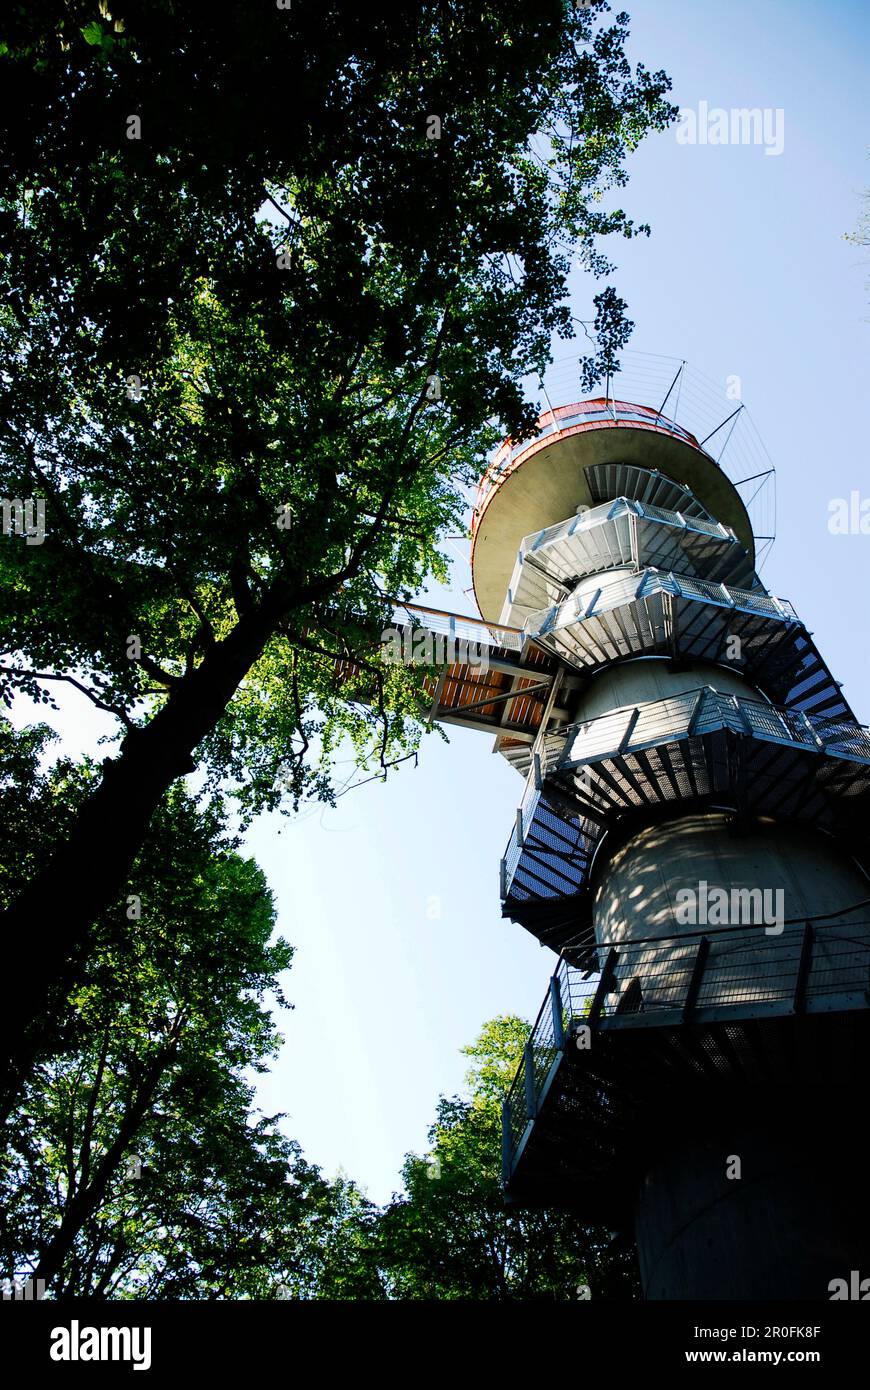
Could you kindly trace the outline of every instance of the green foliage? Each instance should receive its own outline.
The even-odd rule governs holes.
[[[0,854],[0,908],[16,895],[21,882],[35,872],[49,847],[64,830],[75,810],[68,795],[64,795],[72,769],[68,761],[56,762],[53,775],[50,779],[39,768],[56,736],[47,725],[34,726],[19,732],[0,716],[0,824],[3,830]]]
[[[472,1064],[465,1075],[472,1099],[479,1104],[491,1107],[500,1103],[513,1081],[530,1030],[526,1021],[516,1016],[506,1015],[491,1020],[485,1023],[477,1040],[461,1049],[463,1055],[471,1059]]]
[[[291,947],[273,936],[275,911],[259,867],[239,855],[215,805],[199,806],[178,786],[161,806],[127,886],[141,901],[141,917],[113,914],[96,924],[87,971],[57,1016],[54,1058],[38,1060],[3,1131],[5,1158],[0,1173],[0,1263],[4,1270],[34,1270],[56,1296],[205,1298],[344,1297],[349,1288],[378,1297],[380,1280],[367,1252],[372,1209],[351,1184],[326,1182],[270,1119],[252,1114],[252,1074],[264,1070],[281,1040],[267,1007],[272,999],[285,1006],[280,979],[291,963]],[[45,730],[14,731],[0,724],[0,798],[12,834],[0,850],[0,885],[8,892],[20,851],[11,797],[26,814],[32,853],[43,853],[58,830],[55,822],[86,790],[94,769],[61,763],[40,773],[37,760],[48,744]]]
[[[265,5],[252,24],[247,6],[186,6],[183,39],[170,0],[138,7],[113,28],[108,7],[44,2],[12,6],[2,70],[9,108],[0,214],[2,256],[0,486],[9,496],[45,496],[50,534],[43,546],[3,545],[0,614],[7,690],[42,688],[75,671],[122,723],[147,721],[252,609],[271,608],[264,640],[252,645],[198,747],[215,779],[232,778],[246,809],[329,792],[328,757],[341,735],[382,762],[420,736],[419,680],[398,669],[381,675],[380,700],[347,702],[334,674],[335,654],[366,651],[391,611],[383,596],[413,593],[446,569],[438,538],[464,524],[462,485],[476,478],[499,435],[528,431],[536,412],[522,397],[521,377],[547,362],[551,334],[573,335],[565,288],[573,244],[598,275],[612,268],[597,246],[603,236],[641,231],[601,196],[625,183],[624,158],[644,134],[670,119],[666,78],[625,61],[626,15],[608,27],[558,1],[440,6],[299,6],[291,16]],[[588,360],[593,375],[609,367],[626,330],[622,303],[606,290],[598,306],[601,352]],[[444,401],[425,402],[426,377],[439,372]],[[426,139],[426,112],[442,113],[442,138]],[[141,119],[141,139],[127,139],[130,113]],[[128,635],[141,638],[142,658],[128,657]],[[290,528],[276,524],[281,508],[293,508]]]
[[[525,1210],[505,1206],[501,1185],[501,1099],[517,1069],[529,1031],[528,1024],[514,1015],[488,1021],[476,1042],[462,1051],[472,1059],[468,1099],[441,1099],[430,1135],[431,1149],[427,1158],[409,1154],[403,1169],[405,1189],[383,1212],[379,1228],[381,1259],[391,1297],[400,1299],[547,1300],[577,1299],[581,1285],[590,1287],[593,1299],[639,1297],[639,1287],[633,1253],[617,1246],[607,1231],[586,1226],[574,1216],[556,1211]]]
[[[326,1181],[276,1125],[279,1118],[254,1114],[252,1075],[265,1069],[281,1041],[269,1005],[286,1006],[281,978],[293,959],[289,944],[273,937],[275,907],[260,869],[240,855],[215,802],[198,804],[179,786],[162,802],[125,888],[141,902],[139,918],[116,909],[94,924],[85,971],[68,997],[57,1002],[52,1046],[31,1062],[26,1082],[2,1132],[5,1157],[0,1165],[0,1267],[47,1278],[51,1296],[200,1299],[569,1299],[586,1283],[597,1297],[632,1297],[637,1284],[631,1258],[612,1247],[609,1236],[563,1214],[505,1209],[500,1182],[501,1098],[515,1075],[529,1025],[513,1015],[490,1020],[467,1048],[469,1097],[440,1100],[428,1157],[408,1156],[403,1171],[405,1191],[380,1213],[349,1180]],[[37,858],[46,853],[97,772],[62,760],[43,768],[51,743],[47,729],[14,730],[0,723],[0,811],[11,832],[0,848],[0,900],[13,891],[22,845]]]
[[[3,127],[0,220],[0,495],[45,500],[47,533],[41,544],[0,537],[0,698],[52,700],[61,683],[71,683],[113,718],[121,745],[55,854],[3,914],[24,992],[0,987],[0,1052],[16,1060],[20,1038],[79,959],[90,924],[112,904],[166,788],[198,765],[212,791],[234,795],[245,820],[267,807],[292,812],[303,798],[333,799],[333,750],[347,739],[361,768],[385,771],[415,750],[427,722],[422,673],[382,662],[377,640],[396,603],[448,572],[441,538],[464,525],[465,493],[502,435],[528,436],[538,412],[522,384],[549,361],[552,338],[575,335],[566,284],[575,252],[599,278],[613,269],[599,243],[640,232],[617,204],[627,155],[644,133],[669,123],[668,78],[626,61],[627,17],[550,0],[471,0],[406,7],[333,0],[292,10],[195,0],[180,13],[174,0],[153,0],[114,17],[106,0],[96,19],[87,0],[37,0],[11,5],[0,64]],[[599,345],[580,362],[579,391],[610,368],[630,326],[610,285],[595,298]],[[52,924],[36,957],[29,948],[26,925],[35,917]],[[433,374],[443,383],[440,401],[426,395]]]
[[[56,1259],[51,1232],[68,1217],[76,1231],[57,1273],[65,1288],[129,1288],[123,1281],[174,1280],[180,1297],[255,1276],[246,1251],[229,1273],[230,1239],[213,1272],[198,1255],[190,1278],[118,1183],[109,1157],[134,1122],[156,1181],[187,1250],[195,1225],[185,1185],[148,1114],[177,1126],[190,1163],[202,1148],[211,1227],[221,1233],[239,1219],[233,1176],[243,1167],[245,1096],[238,1070],[271,1055],[275,1032],[259,1004],[290,948],[266,945],[272,913],[263,881],[223,835],[220,815],[168,790],[198,762],[210,793],[234,792],[243,817],[333,795],[330,761],[338,742],[349,738],[361,766],[385,767],[414,748],[424,727],[420,672],[381,665],[373,649],[395,602],[448,573],[440,538],[464,524],[465,493],[501,436],[526,437],[538,412],[522,382],[548,362],[552,338],[574,336],[566,282],[576,252],[595,277],[612,272],[601,241],[641,233],[618,204],[628,152],[674,117],[666,76],[626,62],[627,16],[550,0],[488,0],[407,7],[334,0],[282,9],[159,0],[129,8],[84,0],[17,0],[6,8],[0,58],[0,496],[46,500],[45,542],[0,537],[0,698],[47,701],[69,683],[113,716],[121,746],[102,766],[39,773],[40,734],[10,751],[0,792],[18,857],[2,868],[8,962],[0,1002],[2,1050],[29,1079],[26,1109],[13,1112],[17,1160],[32,1177],[5,1217],[8,1258]],[[595,297],[598,346],[581,359],[578,394],[610,368],[630,326],[610,285]],[[110,1211],[105,1231],[82,1223],[92,1140]],[[445,1111],[443,1129],[483,1154],[485,1105],[472,1102],[471,1120]],[[220,1115],[238,1138],[236,1168],[220,1168]],[[346,1216],[367,1251],[366,1208],[345,1192]],[[266,1183],[259,1214],[282,1231],[281,1202]],[[487,1229],[501,1230],[488,1174],[481,1178]],[[127,892],[148,906],[137,923],[117,911]],[[500,1288],[524,1283],[503,1259]],[[431,374],[443,381],[442,401],[426,399]],[[426,137],[431,113],[443,120],[440,140]]]

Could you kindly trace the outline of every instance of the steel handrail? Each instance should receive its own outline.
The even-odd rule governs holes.
[[[591,951],[607,949],[622,967],[622,974],[640,980],[640,989],[666,991],[668,975],[680,981],[680,996],[644,1007],[648,1014],[674,1014],[690,996],[695,1000],[718,974],[726,990],[729,985],[756,991],[745,999],[716,1003],[735,1021],[752,1006],[769,1002],[778,1004],[791,997],[803,1001],[819,996],[853,996],[862,992],[867,1000],[867,963],[853,970],[851,963],[855,951],[864,952],[870,962],[870,933],[862,940],[838,935],[838,931],[870,926],[870,918],[844,924],[840,918],[868,904],[868,900],[824,917],[797,917],[782,925],[793,928],[789,936],[764,936],[758,927],[696,929],[676,936],[596,942]],[[534,1086],[534,1050],[563,1054],[572,1042],[570,1021],[591,1017],[574,1009],[575,985],[583,1002],[592,999],[601,986],[601,973],[584,973],[561,957],[553,976],[559,990],[548,989],[524,1047],[524,1058],[503,1097],[506,1141],[506,1177],[523,1138],[538,1113],[541,1089]],[[710,954],[701,945],[707,938],[729,936],[735,951],[748,948],[751,953],[737,979],[731,974],[734,962],[721,952]],[[831,945],[848,945],[849,970],[855,979],[831,983]],[[778,975],[763,975],[764,951],[781,954],[786,968]],[[532,1114],[526,1114],[529,1056],[532,1060]],[[694,964],[685,951],[676,956],[674,947],[695,946]],[[639,956],[643,975],[631,976],[633,955]],[[561,1026],[556,1029],[553,1013],[557,997],[561,1006]],[[619,1016],[612,1013],[604,1016],[610,1025]],[[590,1018],[589,1027],[600,1027],[600,1019]],[[828,948],[821,958],[811,948]],[[628,1024],[635,1016],[629,1012],[625,1017]],[[849,1007],[868,1007],[852,1001]],[[767,996],[757,993],[767,985]],[[661,948],[656,960],[653,948]],[[561,1048],[555,1043],[561,1033]]]

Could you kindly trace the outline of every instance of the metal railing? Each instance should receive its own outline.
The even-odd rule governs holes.
[[[564,746],[561,742],[556,746],[539,744],[534,752],[522,799],[517,809],[514,828],[505,853],[500,865],[500,878],[501,898],[505,898],[516,871],[528,831],[538,811],[544,778],[558,763],[564,751]]]
[[[669,572],[666,576],[659,573],[658,578],[661,582],[661,586],[678,597],[694,599],[751,613],[762,614],[795,622],[799,621],[796,611],[790,601],[778,598],[765,592],[742,589],[719,582],[701,579],[679,573]],[[659,586],[649,570],[648,588],[655,592]]]
[[[610,571],[625,566],[665,573],[690,567],[690,577],[743,585],[753,583],[752,593],[760,592],[746,551],[729,527],[645,504],[624,496],[522,538],[511,577],[504,613],[508,617],[513,604],[540,614],[569,577],[573,590],[584,577],[604,576]]]
[[[695,516],[687,517],[681,512],[676,512],[636,500],[631,500],[631,506],[638,516],[665,524],[721,539],[739,541],[734,530],[721,522],[711,521]]]
[[[595,408],[587,409],[580,403],[575,406],[557,408],[555,415],[548,411],[539,418],[538,429],[534,437],[514,444],[509,440],[502,444],[479,483],[472,524],[474,532],[493,492],[497,490],[520,456],[547,439],[554,439],[571,428],[581,424],[598,424],[605,422],[624,421],[641,424],[690,444],[697,449],[698,445],[694,437],[680,425],[649,407],[638,406],[631,403],[609,399],[604,407],[595,402],[587,402]]]
[[[724,730],[763,741],[810,750],[870,765],[870,735],[866,727],[849,720],[810,715],[800,711],[716,691],[708,686],[664,699],[621,708],[569,727],[560,755],[550,753],[547,765],[533,764],[501,865],[501,899],[506,901],[543,793],[543,781],[549,771],[572,772],[589,765],[667,743]]]
[[[739,542],[733,530],[722,523],[709,521],[699,517],[686,517],[680,512],[672,511],[630,498],[619,497],[555,524],[523,538],[519,550],[521,556],[557,541],[600,526],[630,514],[660,525],[693,532],[722,541]]]
[[[525,641],[522,629],[490,622],[470,616],[463,616],[421,605],[410,603],[398,606],[394,611],[394,623],[398,626],[409,626],[426,629],[434,633],[454,640],[520,652]]]
[[[801,622],[791,603],[764,593],[727,586],[719,582],[696,579],[676,572],[645,568],[640,576],[619,571],[605,572],[586,581],[562,602],[531,614],[524,623],[524,630],[531,638],[542,638],[564,627],[573,626],[617,608],[633,606],[636,602],[663,594],[794,624]]]
[[[793,744],[870,764],[870,735],[864,725],[842,719],[819,716],[718,691],[709,686],[672,697],[610,712],[570,728],[558,767],[560,771],[575,768],[604,755],[636,751],[664,741],[671,741],[724,729],[778,743]]]
[[[591,1030],[584,1040],[594,1046],[594,1031],[711,1022],[737,1023],[741,1020],[803,1013],[845,1011],[870,1008],[870,919],[851,920],[846,912],[818,921],[801,921],[783,924],[780,935],[767,935],[764,926],[689,930],[677,936],[601,943],[591,950],[591,969],[582,970],[560,960],[525,1046],[522,1062],[503,1101],[503,1158],[506,1178],[532,1127],[567,1049],[576,1047],[579,1027]]]

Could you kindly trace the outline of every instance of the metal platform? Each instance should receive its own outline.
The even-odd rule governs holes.
[[[560,753],[535,759],[501,867],[502,911],[555,949],[579,948],[593,940],[588,872],[596,846],[608,829],[632,816],[640,822],[705,806],[729,807],[743,813],[811,823],[836,831],[859,852],[866,837],[860,817],[866,814],[870,792],[870,733],[853,721],[823,718],[722,693],[708,687],[679,696],[622,709],[570,728]],[[553,905],[560,898],[571,899],[569,910]]]
[[[593,500],[603,503],[615,497],[629,497],[649,506],[681,512],[684,516],[715,521],[689,488],[656,469],[622,462],[592,464],[587,470],[587,479]]]
[[[688,932],[678,938],[599,949],[600,974],[580,971],[561,961],[550,985],[503,1107],[503,1178],[508,1196],[516,1201],[616,1215],[632,1194],[643,1147],[673,1108],[686,1113],[729,1092],[748,1106],[754,1087],[763,1095],[772,1081],[780,1087],[838,1086],[870,1063],[870,920],[860,913],[789,926],[782,937],[764,937],[757,928]],[[805,1015],[814,1015],[813,1047],[802,1046],[794,1024]]]
[[[423,684],[430,705],[423,712],[429,720],[509,735],[513,741],[528,749],[539,732],[545,711],[552,722],[567,724],[568,712],[559,710],[554,700],[558,662],[519,629],[409,603],[395,609],[391,625],[408,664],[431,667]],[[351,656],[335,658],[335,678],[347,696],[371,704],[375,690],[370,668]]]
[[[701,451],[694,436],[675,421],[650,407],[617,400],[591,399],[550,411],[541,416],[534,438],[517,443],[507,440],[498,450],[480,481],[471,530],[476,528],[491,496],[522,459],[573,429],[615,425],[632,426],[669,436]],[[655,469],[629,464],[610,463],[595,466],[604,469],[616,468],[646,476],[635,485],[647,489],[657,487],[657,483],[647,481],[651,476],[668,484],[671,480]],[[595,484],[604,500],[626,492],[625,485],[604,493],[606,473]],[[670,505],[661,499],[663,492],[655,496],[647,492],[646,499]],[[677,488],[683,496],[689,495],[689,489],[676,482],[670,485]]]
[[[504,622],[520,625],[535,612],[559,603],[574,590],[582,578],[617,568],[675,570],[694,578],[718,581],[741,588],[762,589],[749,557],[732,530],[720,523],[624,497],[617,498],[523,539],[502,615]]]
[[[526,619],[524,630],[537,644],[589,676],[617,661],[643,656],[666,655],[675,660],[709,661],[733,667],[762,689],[774,701],[799,710],[836,717],[855,718],[837,682],[790,603],[759,590],[743,590],[677,573],[645,568],[640,574],[620,570],[580,582],[567,599]],[[740,659],[728,658],[735,638],[739,641]]]

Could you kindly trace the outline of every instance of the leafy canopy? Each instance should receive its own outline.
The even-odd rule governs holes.
[[[405,1192],[393,1198],[379,1220],[379,1249],[390,1296],[403,1299],[574,1300],[590,1289],[593,1298],[637,1298],[639,1288],[633,1251],[617,1246],[608,1230],[586,1226],[571,1213],[506,1206],[501,1184],[501,1100],[519,1065],[529,1032],[529,1024],[514,1015],[487,1021],[476,1041],[462,1051],[472,1059],[468,1098],[441,1098],[429,1137],[431,1146],[428,1156],[408,1155],[403,1170]]]
[[[522,394],[522,376],[546,364],[552,335],[574,334],[565,285],[574,253],[598,276],[611,270],[600,240],[641,231],[608,196],[625,183],[625,155],[672,116],[666,76],[626,62],[627,15],[606,22],[606,8],[508,0],[399,7],[340,2],[272,8],[156,0],[134,7],[43,0],[11,7],[0,67],[7,108],[0,210],[0,347],[0,487],[9,497],[45,497],[48,533],[45,544],[0,546],[0,624],[5,692],[47,696],[73,677],[129,731],[152,720],[248,615],[262,616],[229,681],[200,701],[210,714],[191,737],[214,780],[234,779],[246,811],[303,795],[330,795],[329,756],[343,735],[384,762],[412,740],[422,711],[413,680],[399,669],[380,672],[373,708],[335,681],[334,655],[362,649],[391,613],[391,600],[446,574],[440,536],[463,525],[463,486],[476,478],[498,437],[527,432],[537,412]],[[599,347],[584,358],[584,385],[613,363],[628,326],[611,287],[598,296]],[[426,399],[431,376],[440,377],[442,400]]]
[[[109,914],[96,925],[86,974],[63,1002],[56,1002],[54,1056],[37,1060],[2,1131],[3,1158],[0,1162],[0,1267],[46,1280],[50,1296],[133,1298],[301,1298],[381,1295],[381,1281],[369,1256],[373,1209],[350,1181],[326,1181],[276,1125],[279,1118],[254,1113],[252,1076],[265,1070],[282,1040],[268,1008],[272,1000],[286,1006],[281,985],[293,955],[288,942],[273,938],[275,915],[271,894],[257,865],[241,857],[215,806],[200,807],[178,786],[160,807],[128,885],[139,915]],[[17,802],[26,812],[31,852],[43,855],[95,771],[63,761],[42,772],[37,761],[49,743],[45,728],[17,732],[0,722],[0,799],[4,821],[14,832],[0,847],[0,893],[12,890],[19,858]]]

